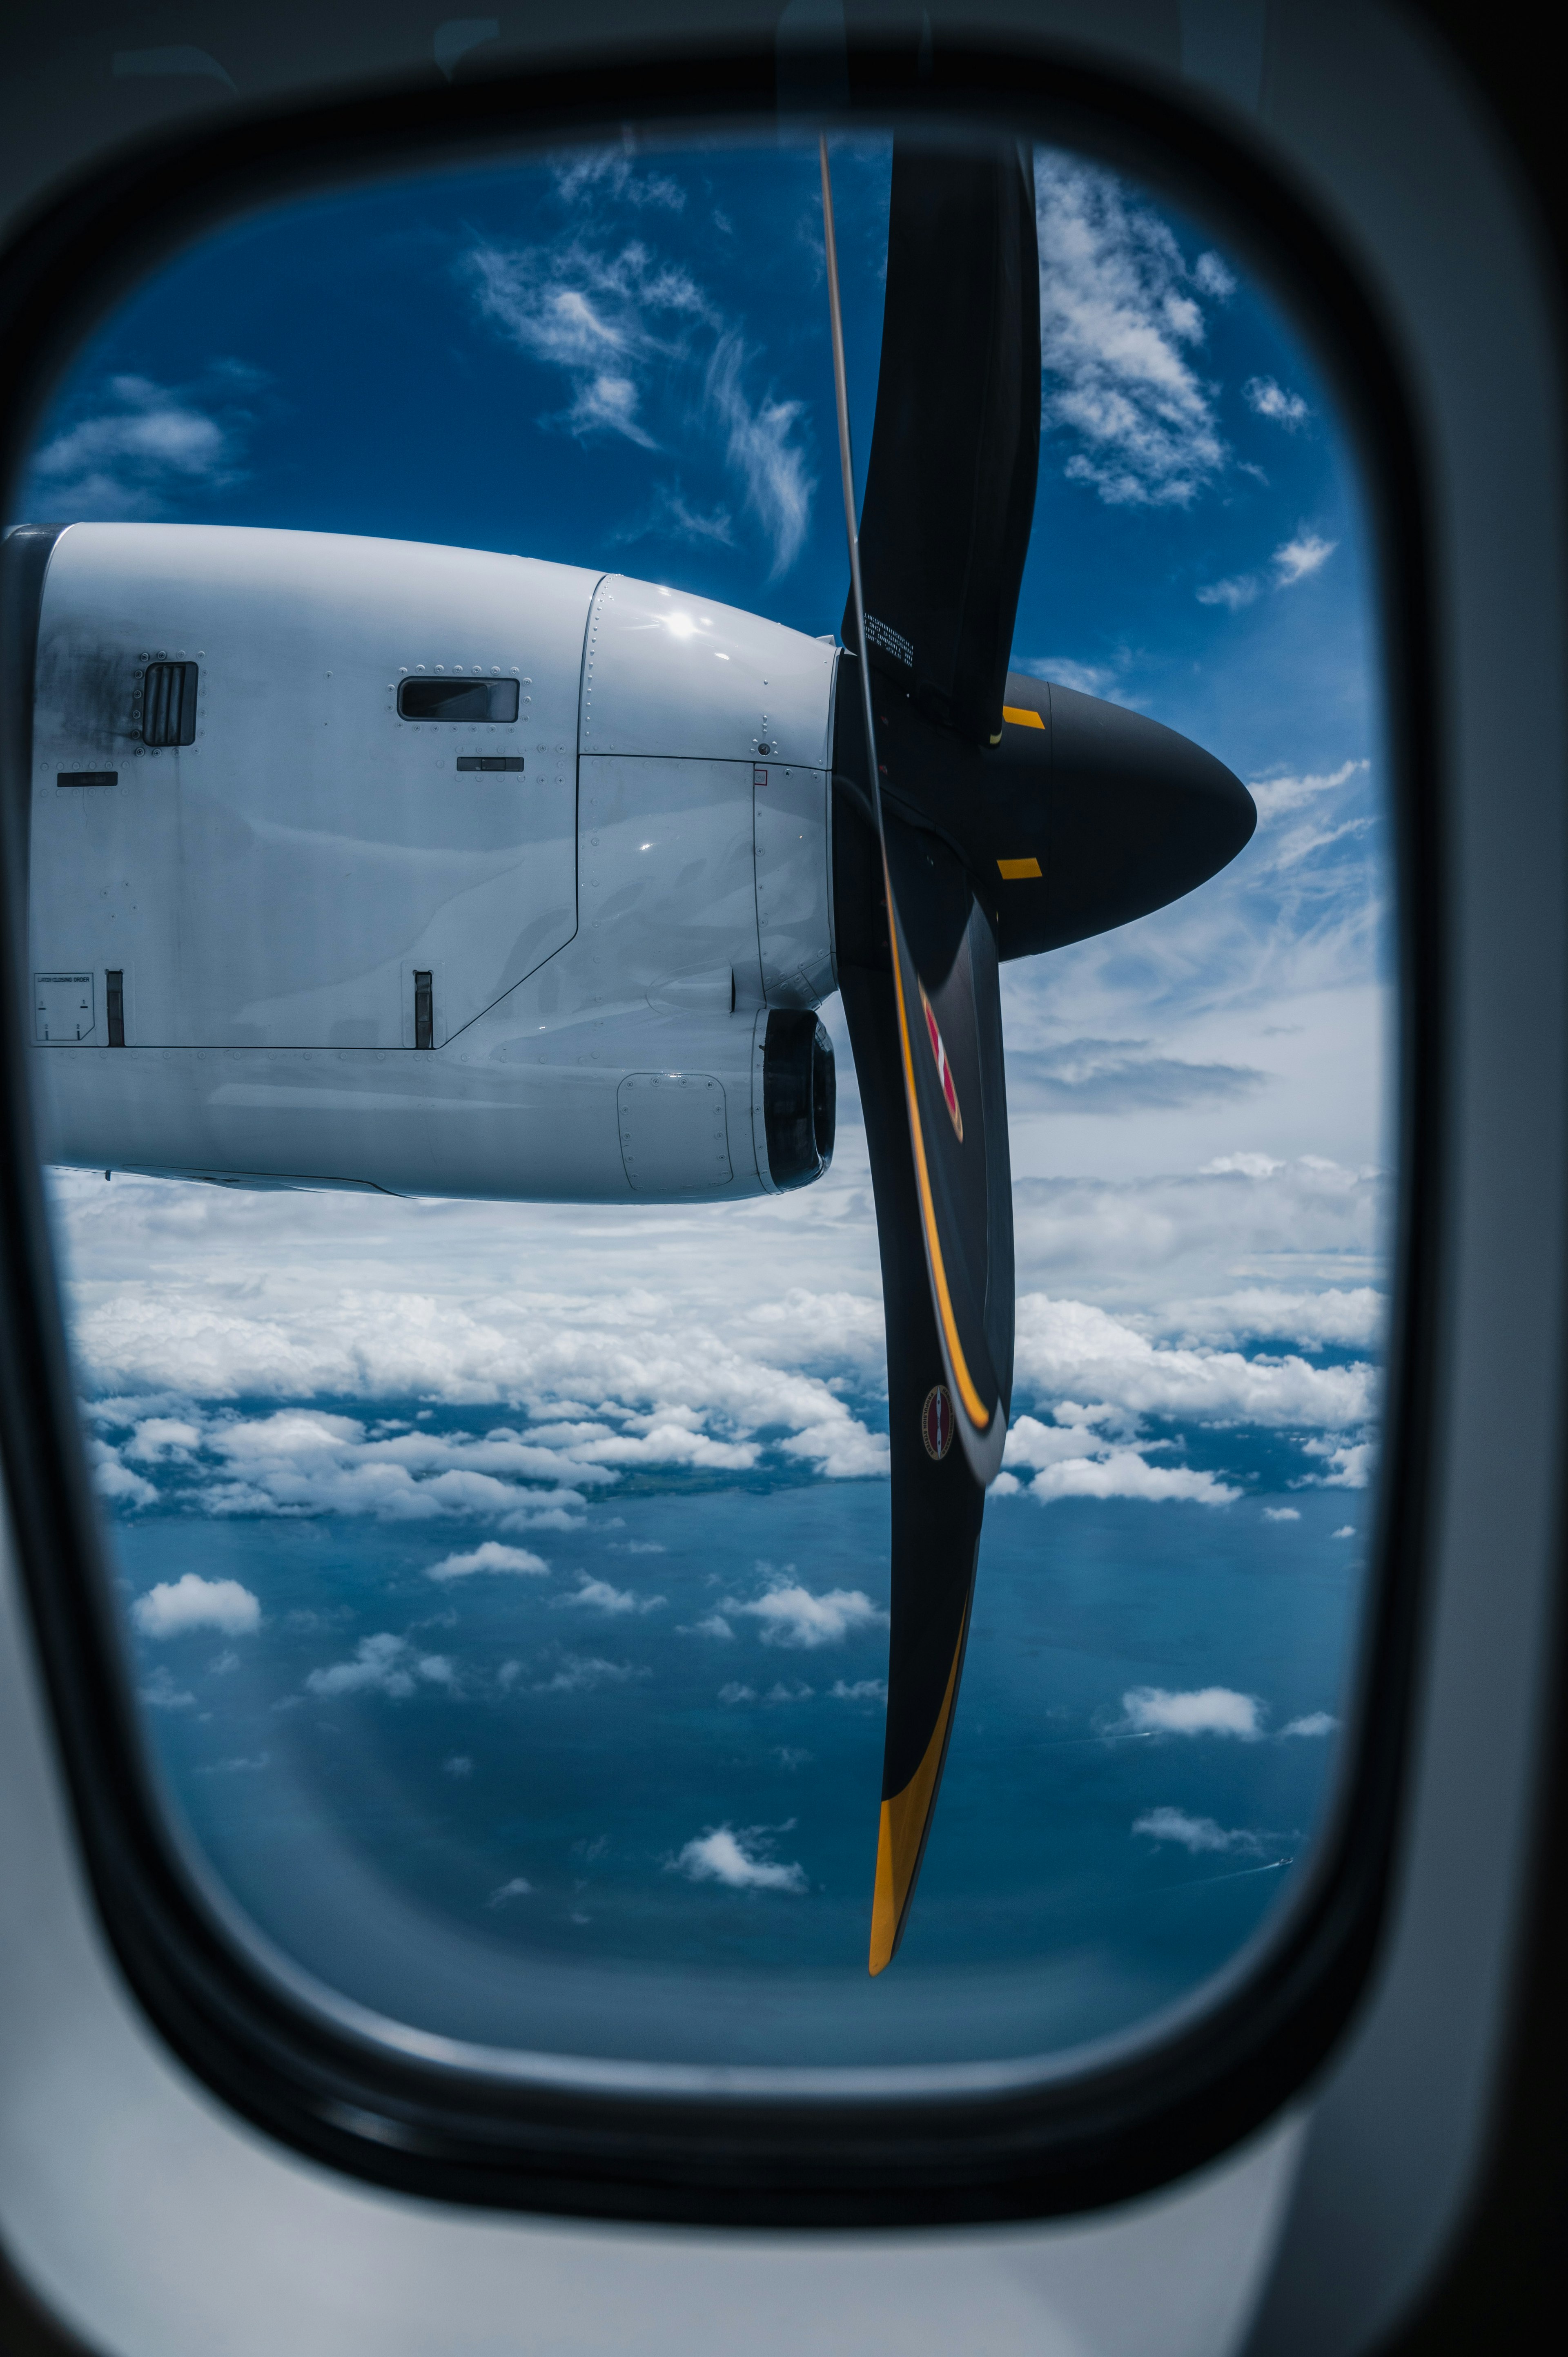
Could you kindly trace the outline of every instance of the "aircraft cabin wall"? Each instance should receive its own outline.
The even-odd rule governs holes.
[[[49,558],[38,628],[31,850],[33,1027],[55,1159],[257,1182],[522,1198],[682,1200],[772,1189],[763,1108],[768,1012],[815,1006],[832,987],[829,806],[833,648],[755,617],[611,576],[493,554],[273,530],[121,524],[70,527]]]

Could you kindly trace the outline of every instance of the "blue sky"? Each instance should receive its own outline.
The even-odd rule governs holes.
[[[1017,1607],[978,1615],[965,1695],[1036,1763],[1019,1809],[1083,1808],[1105,1844],[1082,1889],[1115,1889],[1115,1932],[1074,1900],[1085,1966],[1047,2040],[1146,2011],[1243,1936],[1318,1805],[1348,1658],[1375,1474],[1391,1141],[1390,878],[1370,561],[1359,487],[1310,357],[1278,309],[1191,225],[1094,167],[1037,158],[1046,373],[1039,494],[1014,651],[1017,665],[1135,705],[1201,739],[1252,785],[1260,832],[1228,874],[1167,912],[1004,975],[1021,1301],[1015,1427],[986,1526],[996,1597],[1079,1598],[1020,1674]],[[868,1545],[885,1513],[886,1415],[875,1242],[852,1062],[833,1004],[840,1054],[840,1146],[821,1186],[766,1203],[648,1211],[264,1196],[63,1173],[55,1195],[102,1487],[126,1530],[126,1596],[194,1587],[132,1621],[151,1720],[194,1813],[234,1859],[263,1820],[241,1796],[274,1773],[309,1784],[319,1727],[358,1728],[365,1757],[467,1807],[478,1926],[520,1930],[536,1890],[589,1937],[571,1855],[628,1860],[604,1954],[691,1955],[694,1922],[763,1969],[757,1921],[702,1910],[795,1908],[789,1953],[859,1973],[861,1872],[813,1830],[829,1797],[874,1774],[885,1566],[823,1537],[834,1513]],[[494,547],[665,579],[819,633],[838,624],[845,585],[814,148],[625,156],[406,183],[268,216],[204,244],[124,307],[83,355],[40,432],[26,514],[286,525]],[[485,1818],[485,1742],[457,1719],[569,1692],[626,1734],[629,1779],[671,1792],[669,1818],[632,1837],[576,1811],[554,1863]],[[865,461],[875,397],[889,151],[872,142],[834,155],[856,449]],[[935,1960],[962,1958],[979,1801],[944,1800],[959,1847],[934,1836],[920,1901]],[[1155,1866],[1225,1893],[1204,1937],[1159,1947],[1133,1897]],[[336,1534],[337,1616],[311,1622],[309,1530]],[[441,1588],[442,1632],[429,1636],[431,1564],[489,1547],[535,1555],[538,1571],[490,1556]],[[1055,1862],[1003,1942],[1050,1946]],[[1145,1781],[1087,1789],[1117,1744]],[[1279,1605],[1240,1645],[1239,1597]]]

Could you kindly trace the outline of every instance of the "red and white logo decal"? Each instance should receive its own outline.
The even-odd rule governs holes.
[[[963,1142],[963,1125],[954,1082],[935,1015],[922,985],[920,988],[920,999],[929,1042],[949,1115],[959,1141]]]
[[[932,1460],[939,1461],[944,1458],[951,1445],[955,1429],[954,1409],[950,1396],[944,1385],[938,1384],[926,1396],[921,1414],[921,1435],[926,1452]]]

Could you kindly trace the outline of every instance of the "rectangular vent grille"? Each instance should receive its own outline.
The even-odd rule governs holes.
[[[195,662],[162,662],[149,664],[145,675],[142,735],[143,742],[149,747],[179,747],[193,744],[196,733],[198,676],[199,667]]]
[[[124,1013],[124,970],[107,970],[105,974],[106,989],[105,996],[108,1043],[111,1048],[124,1048],[125,1044]]]
[[[431,972],[415,970],[413,977],[414,986],[414,1043],[417,1049],[433,1049],[433,975]]]

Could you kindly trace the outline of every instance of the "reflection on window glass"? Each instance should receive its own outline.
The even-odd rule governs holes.
[[[1166,723],[1248,782],[1258,832],[1223,873],[1150,916],[1001,969],[1016,1254],[1016,1361],[1005,1463],[987,1499],[961,1694],[910,1924],[893,1968],[867,1975],[888,1666],[888,1417],[881,1277],[856,1062],[832,974],[790,963],[803,915],[769,899],[765,854],[814,821],[797,716],[832,672],[847,587],[814,148],[569,158],[299,203],[201,242],[128,300],[84,352],[40,434],[22,512],[115,529],[59,543],[47,591],[97,615],[94,566],[114,575],[128,625],[200,652],[202,735],[170,732],[130,699],[148,643],[111,648],[101,709],[77,708],[40,652],[32,967],[112,994],[107,1028],[39,1029],[36,1054],[78,1365],[145,1733],[180,1837],[269,1955],[382,2016],[492,2046],[670,2062],[922,2064],[1060,2051],[1143,2025],[1199,1987],[1288,1905],[1330,1800],[1368,1573],[1389,1260],[1392,890],[1367,523],[1341,421],[1289,317],[1189,221],[1092,162],[1043,149],[1035,157],[1044,373],[1040,472],[1010,672],[1047,715],[1047,683]],[[855,450],[871,447],[887,243],[890,144],[864,142],[834,156]],[[815,1181],[757,1193],[768,974],[822,1009],[835,1067],[800,1067]],[[614,763],[636,747],[603,650],[638,633],[696,664],[714,726],[631,793]],[[433,797],[454,756],[404,719],[514,722],[530,792]],[[551,1093],[568,1038],[606,1104],[598,1181],[549,1175],[577,1100]],[[755,899],[751,965],[711,943]],[[725,1038],[757,1097],[683,1042]],[[57,775],[103,769],[115,793],[59,796]],[[202,895],[176,922],[174,876],[197,857]],[[415,246],[428,298],[412,321],[399,296]],[[216,526],[271,533],[260,568]],[[595,959],[636,970],[613,1010]],[[102,892],[81,916],[81,860],[102,857]],[[418,673],[435,635],[465,669]]]

